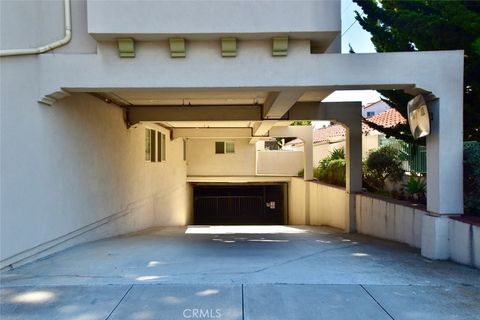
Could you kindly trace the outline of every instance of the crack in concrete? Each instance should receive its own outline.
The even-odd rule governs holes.
[[[283,266],[290,263],[302,260],[307,259],[316,255],[331,251],[340,250],[356,246],[358,246],[354,244],[353,244],[345,246],[332,248],[324,249],[324,250],[303,256],[302,256],[285,261],[281,263],[277,263],[267,267],[262,268],[250,273],[256,273],[260,272],[276,267]]]
[[[360,285],[360,286],[375,302],[392,320],[395,320],[393,316],[383,307],[380,303],[364,286],[365,285]]]
[[[111,316],[113,313],[123,301],[133,287],[134,285],[132,284],[126,291],[125,293],[119,301],[108,315],[105,319],[106,320],[108,320]]]

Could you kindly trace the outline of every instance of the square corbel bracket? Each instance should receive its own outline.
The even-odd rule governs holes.
[[[236,57],[237,51],[237,42],[236,38],[232,37],[225,37],[221,39],[221,43],[222,57]]]
[[[133,38],[118,38],[117,40],[119,55],[122,58],[134,58],[135,56],[135,43]]]
[[[172,58],[182,58],[186,57],[186,53],[185,40],[184,38],[170,38],[169,41],[170,49],[170,53]]]
[[[275,56],[287,56],[288,52],[288,36],[281,36],[277,37],[272,38],[272,55]]]

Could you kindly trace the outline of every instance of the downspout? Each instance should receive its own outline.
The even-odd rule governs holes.
[[[72,36],[71,32],[72,30],[71,23],[70,0],[64,0],[65,29],[65,36],[61,39],[54,42],[37,48],[19,49],[14,49],[0,50],[0,57],[11,56],[23,55],[40,54],[54,49],[64,45],[70,41]]]

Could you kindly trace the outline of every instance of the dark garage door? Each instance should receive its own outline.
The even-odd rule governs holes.
[[[283,224],[284,218],[284,200],[283,195],[284,185],[279,185],[198,185],[194,187],[194,224],[222,225]]]

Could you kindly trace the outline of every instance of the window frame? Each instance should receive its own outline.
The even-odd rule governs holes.
[[[166,146],[167,144],[166,139],[166,135],[160,131],[153,129],[149,128],[145,128],[145,141],[144,139],[145,147],[145,153],[144,158],[145,162],[155,163],[156,162],[160,163],[166,161]]]
[[[215,141],[215,153],[216,155],[227,154],[235,154],[235,142],[233,141]],[[228,145],[232,146],[232,150],[229,151]],[[221,151],[220,148],[219,148],[221,145]]]

